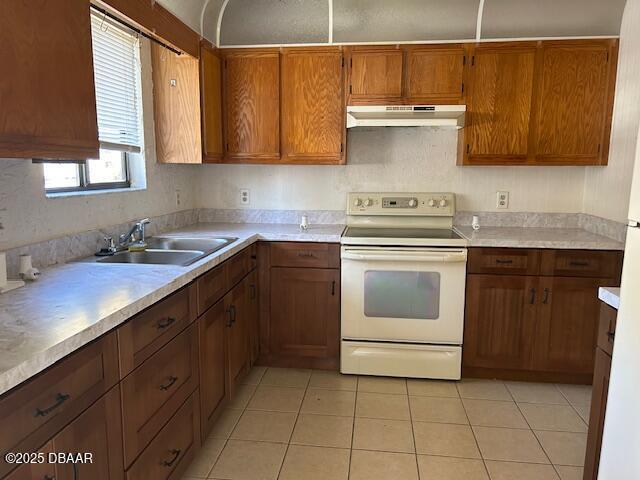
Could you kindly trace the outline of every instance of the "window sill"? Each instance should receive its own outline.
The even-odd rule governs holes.
[[[75,197],[90,196],[106,194],[134,192],[139,191],[146,190],[146,187],[130,187],[126,188],[105,189],[91,190],[84,190],[65,192],[58,192],[46,193],[46,198],[52,198],[50,199],[60,198]]]

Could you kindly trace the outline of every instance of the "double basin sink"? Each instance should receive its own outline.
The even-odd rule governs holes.
[[[218,238],[191,238],[158,236],[146,238],[147,249],[143,251],[126,251],[118,252],[110,256],[101,257],[97,262],[102,263],[151,264],[157,264],[187,266],[235,242],[237,238],[222,237]]]

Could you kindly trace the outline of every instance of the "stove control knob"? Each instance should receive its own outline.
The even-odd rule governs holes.
[[[416,198],[410,198],[408,202],[408,206],[411,208],[415,208],[418,206],[418,202]]]
[[[436,205],[436,201],[433,199],[429,199],[428,202],[428,206],[431,207],[435,207]]]
[[[373,199],[369,198],[365,201],[365,206],[367,206],[368,207],[373,205]]]
[[[439,206],[443,208],[447,206],[448,204],[447,200],[445,199],[441,199],[439,202]]]
[[[358,207],[362,205],[363,202],[361,198],[356,198],[354,201],[354,206]]]

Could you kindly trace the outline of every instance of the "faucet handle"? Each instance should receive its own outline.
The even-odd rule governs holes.
[[[146,225],[151,223],[150,219],[149,218],[146,218],[139,220],[137,223],[142,226],[142,225]]]
[[[115,241],[114,243],[113,237],[109,236],[105,236],[104,239],[106,247],[105,247],[107,251],[113,252],[116,250]]]

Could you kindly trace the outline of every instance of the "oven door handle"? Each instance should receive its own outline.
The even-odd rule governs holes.
[[[422,254],[414,251],[408,252],[397,251],[392,253],[386,252],[360,252],[347,250],[342,252],[342,259],[369,261],[383,261],[416,262],[460,263],[466,262],[467,258],[466,252],[451,252],[441,253],[431,252]]]

